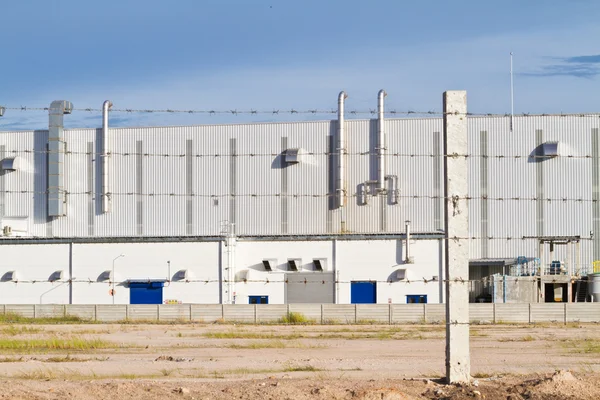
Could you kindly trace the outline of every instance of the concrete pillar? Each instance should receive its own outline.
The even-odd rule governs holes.
[[[445,242],[446,296],[446,376],[448,383],[468,383],[470,379],[469,326],[469,273],[468,204],[466,198],[468,194],[468,148],[466,91],[446,91],[443,96],[444,124],[444,168],[445,226],[446,238]]]

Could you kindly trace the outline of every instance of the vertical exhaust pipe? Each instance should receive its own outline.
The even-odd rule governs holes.
[[[111,208],[110,200],[110,196],[108,162],[108,141],[109,119],[109,111],[112,106],[112,101],[106,100],[103,104],[102,139],[102,213],[109,213]]]
[[[344,118],[344,102],[348,95],[343,91],[341,91],[338,96],[338,119],[337,140],[338,162],[338,168],[336,189],[337,193],[337,207],[344,207],[346,194],[344,178],[345,176],[345,162],[346,146],[344,126],[345,125]]]
[[[378,141],[377,154],[378,162],[377,189],[378,192],[385,192],[385,179],[386,175],[385,166],[385,149],[386,151],[384,123],[384,98],[388,95],[383,89],[378,92]]]
[[[410,227],[410,220],[406,220],[408,221],[405,221],[406,238],[405,255],[405,264],[409,264],[413,263],[413,258],[409,255],[411,254],[410,249],[411,234]]]
[[[66,192],[64,184],[64,166],[65,144],[63,133],[64,129],[64,115],[72,113],[73,105],[70,101],[58,100],[52,102],[49,108],[49,126],[47,148],[48,153],[47,185],[48,189],[47,196],[47,213],[49,217],[58,217],[66,215]]]

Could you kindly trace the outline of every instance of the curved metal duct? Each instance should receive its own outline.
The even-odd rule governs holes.
[[[52,102],[49,108],[49,126],[48,143],[48,159],[47,182],[48,190],[47,201],[48,215],[53,217],[66,215],[66,195],[64,185],[64,164],[65,144],[63,134],[64,127],[63,120],[65,114],[71,114],[74,105],[68,101],[61,100]]]

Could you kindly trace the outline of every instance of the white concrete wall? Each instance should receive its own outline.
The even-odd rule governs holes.
[[[202,243],[156,243],[114,244],[79,244],[73,246],[73,266],[74,276],[79,280],[83,279],[96,282],[103,271],[112,270],[112,260],[121,254],[126,256],[115,260],[115,304],[129,304],[129,289],[123,284],[130,279],[172,279],[178,270],[187,269],[191,275],[189,283],[178,281],[166,283],[163,292],[163,300],[176,300],[186,303],[219,303],[219,242],[204,242]],[[113,301],[108,291],[111,287],[108,281],[101,283],[76,283],[73,288],[73,304],[109,304]],[[171,265],[171,276],[169,277],[167,260]]]
[[[237,243],[236,256],[236,267],[238,271],[248,270],[247,283],[237,282],[235,287],[237,304],[248,304],[248,295],[268,295],[270,304],[283,304],[285,300],[285,286],[284,282],[288,259],[293,258],[302,259],[302,271],[307,272],[312,270],[314,258],[323,258],[328,260],[328,269],[332,269],[332,256],[333,252],[332,241],[295,241],[273,242],[246,242],[242,241]],[[263,259],[276,259],[276,265],[272,272],[265,271],[262,263]],[[265,282],[268,278],[269,284]],[[257,280],[262,282],[251,282]]]
[[[443,278],[439,240],[412,240],[411,253],[414,258],[414,264],[403,264],[403,240],[325,240],[320,241],[285,241],[263,242],[238,241],[235,247],[235,269],[238,280],[232,287],[236,304],[248,304],[249,295],[267,295],[271,304],[283,304],[285,300],[285,275],[289,258],[301,259],[301,272],[313,271],[313,259],[324,259],[327,271],[336,272],[338,283],[334,289],[338,304],[350,304],[350,289],[352,281],[377,281],[377,303],[405,304],[407,294],[428,295],[428,303],[438,303],[442,298],[441,282],[422,283],[423,278],[430,280],[434,275]],[[113,304],[113,298],[109,293],[111,281],[99,279],[103,271],[111,271],[113,260],[121,254],[126,255],[115,260],[115,304],[130,304],[130,291],[126,284],[127,280],[169,280],[163,290],[163,300],[174,300],[184,303],[198,303],[213,304],[221,302],[221,292],[229,289],[228,282],[220,282],[221,276],[227,280],[225,247],[218,242],[179,243],[113,243],[72,245],[72,304]],[[0,245],[0,276],[15,269],[23,282],[0,282],[0,304],[69,304],[69,287],[67,282],[48,282],[50,275],[57,270],[64,270],[64,281],[69,280],[69,244],[42,244],[38,245]],[[399,268],[408,268],[410,278],[422,282],[395,281],[388,283],[392,274]],[[174,276],[182,269],[187,269],[190,275],[189,281],[177,281]],[[264,271],[262,259],[276,259],[273,272]],[[240,281],[240,276],[245,270],[247,282]],[[170,261],[171,269],[169,277],[167,261]]]
[[[338,303],[343,304],[351,303],[350,281],[366,281],[373,280],[377,281],[377,303],[406,304],[406,295],[427,295],[429,303],[443,302],[441,281],[443,274],[439,240],[411,240],[411,254],[414,258],[414,264],[403,264],[403,240],[373,240],[371,241],[337,241],[336,264],[338,272]],[[394,272],[402,268],[408,269],[408,279],[420,280],[422,282],[412,282],[394,281],[390,283],[386,283]],[[431,280],[435,275],[440,279],[436,282],[423,283],[424,279]]]
[[[0,278],[3,278],[8,271],[17,271],[18,280],[22,282],[0,282],[0,302],[16,304],[69,304],[69,288],[68,283],[60,282],[49,282],[49,278],[55,271],[60,270],[64,271],[63,276],[65,281],[69,279],[69,245],[65,244],[55,245],[6,245],[0,246]]]

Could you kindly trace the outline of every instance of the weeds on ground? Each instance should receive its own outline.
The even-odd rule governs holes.
[[[323,371],[323,370],[310,365],[307,365],[303,366],[289,366],[284,369],[283,372],[312,372]]]
[[[302,325],[302,324],[306,325],[307,324],[314,324],[315,322],[314,320],[307,318],[304,314],[295,312],[289,312],[280,319],[280,322],[284,324]]]
[[[537,340],[536,338],[530,335],[526,335],[518,338],[500,338],[496,340],[499,342],[528,342]]]
[[[31,334],[36,334],[44,330],[43,329],[35,327],[11,325],[4,327],[0,330],[0,334],[9,336],[13,336]]]
[[[4,314],[0,314],[0,324],[34,324],[38,325],[55,324],[84,324],[95,323],[92,321],[83,319],[77,316],[72,315],[68,315],[60,317],[43,317],[35,318],[25,317],[19,314],[9,312]]]
[[[85,339],[76,337],[65,339],[54,337],[55,338],[41,339],[0,339],[0,350],[7,351],[42,351],[65,350],[73,350],[77,351],[103,349],[119,347],[112,343],[98,339]]]

